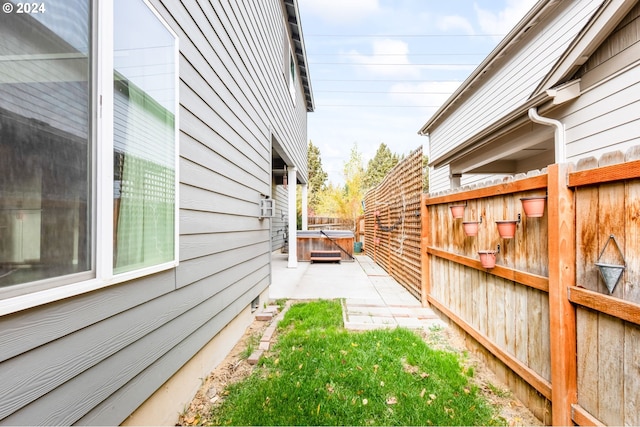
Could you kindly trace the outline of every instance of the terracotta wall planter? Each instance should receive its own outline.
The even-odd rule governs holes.
[[[524,212],[527,217],[542,217],[544,213],[545,203],[548,196],[533,196],[529,197],[520,198]]]
[[[497,226],[500,237],[506,239],[515,237],[516,224],[520,221],[516,220],[506,220],[502,221],[496,221]]]
[[[481,264],[483,268],[487,268],[488,269],[493,268],[495,267],[496,257],[496,251],[494,250],[483,250],[485,251],[480,251],[478,252],[480,259]]]
[[[467,221],[462,223],[463,224],[463,228],[466,235],[467,236],[477,236],[478,232],[479,225],[479,221]]]
[[[467,205],[452,205],[451,207],[450,205],[451,212],[454,219],[459,219],[463,217],[464,210],[466,206]]]

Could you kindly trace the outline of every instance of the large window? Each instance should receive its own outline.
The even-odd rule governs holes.
[[[0,12],[0,300],[75,283],[88,283],[85,290],[116,282],[120,273],[129,272],[123,279],[176,264],[176,83],[177,39],[144,0],[116,0],[112,5],[112,12],[100,14],[93,0],[49,0],[35,13],[16,13],[19,3],[13,3],[14,13]],[[100,64],[113,64],[111,74],[96,72],[105,67]],[[108,43],[97,42],[104,37],[114,40]],[[110,86],[112,94],[100,92]],[[103,114],[105,107],[114,114]]]
[[[116,0],[114,12],[114,164],[114,268],[117,273],[170,261],[174,259],[175,166],[175,40],[173,36],[142,1]]]
[[[45,12],[29,14],[0,12],[0,291],[9,286],[92,271],[92,222],[93,167],[90,118],[91,114],[91,41],[90,8],[88,0],[54,0],[47,2]]]

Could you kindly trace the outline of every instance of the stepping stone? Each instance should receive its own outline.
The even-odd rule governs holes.
[[[262,312],[256,315],[256,320],[263,321],[268,321],[272,320],[273,316],[273,313],[267,312]]]
[[[265,350],[257,349],[251,354],[247,360],[247,361],[250,365],[254,365],[257,364],[261,356],[263,355],[264,351]]]

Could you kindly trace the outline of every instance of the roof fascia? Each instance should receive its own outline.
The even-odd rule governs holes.
[[[549,108],[552,108],[553,96],[544,91],[500,119],[465,141],[453,150],[440,157],[434,159],[430,159],[429,166],[438,167],[447,164],[464,155],[470,150],[474,150],[489,142],[502,134],[507,132],[514,128],[519,126],[528,121],[528,110],[532,107],[538,107],[549,104]]]

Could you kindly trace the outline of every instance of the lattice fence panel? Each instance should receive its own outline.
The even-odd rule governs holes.
[[[365,254],[370,257],[415,296],[421,299],[421,261],[420,242],[421,230],[420,205],[423,188],[422,148],[410,154],[391,170],[379,186],[367,192],[365,196]]]

